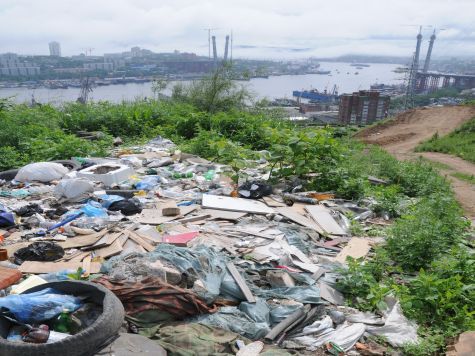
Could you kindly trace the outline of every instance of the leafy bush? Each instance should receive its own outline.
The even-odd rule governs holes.
[[[450,195],[446,196],[441,194],[437,194],[422,199],[412,206],[408,208],[408,212],[395,222],[387,239],[387,243],[386,248],[390,257],[406,270],[415,271],[428,266],[432,260],[437,258],[447,251],[452,245],[460,241],[468,224],[461,218],[461,214],[459,206]]]
[[[428,140],[422,143],[417,147],[416,151],[428,151],[439,152],[456,155],[461,158],[475,163],[475,118],[472,118],[471,120],[465,123],[448,135],[441,137],[437,134],[432,137]]]
[[[401,304],[407,316],[415,320],[422,325],[430,327],[434,330],[439,330],[448,336],[453,336],[462,331],[475,329],[475,257],[462,248],[456,247],[451,250],[447,250],[441,258],[432,262],[428,270],[422,270],[419,274],[401,293]]]

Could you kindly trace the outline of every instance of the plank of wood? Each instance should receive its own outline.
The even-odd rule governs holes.
[[[315,222],[325,230],[328,234],[339,235],[346,235],[347,233],[335,220],[331,214],[329,209],[321,205],[307,205],[305,208],[306,210],[311,216]]]
[[[143,209],[141,213],[134,220],[142,224],[155,225],[159,225],[182,217],[190,213],[198,208],[197,204],[189,206],[180,207],[180,215],[174,216],[162,216],[162,209]]]
[[[101,231],[91,235],[85,235],[79,236],[72,238],[70,238],[66,241],[58,243],[63,249],[76,248],[88,246],[92,245],[102,238],[107,232],[107,229],[106,229],[101,230]]]
[[[202,209],[202,212],[210,215],[212,219],[217,219],[235,221],[247,215],[247,213],[245,212],[238,212],[222,210],[212,209]]]
[[[317,224],[312,220],[307,218],[304,216],[298,213],[291,208],[287,207],[279,207],[281,208],[276,208],[276,211],[281,215],[287,218],[288,219],[293,221],[298,224],[312,229],[316,231],[320,234],[325,234],[325,231]]]
[[[129,232],[129,238],[133,240],[141,246],[147,251],[150,252],[156,249],[155,248],[155,247],[141,238],[141,237],[134,232],[130,231]]]
[[[90,253],[91,252],[87,251],[86,252],[80,251],[80,253],[65,261],[81,262],[86,256],[90,255]]]
[[[203,220],[208,218],[211,217],[209,214],[201,214],[203,215],[198,215],[186,217],[183,218],[175,221],[183,224],[187,223],[192,222]]]
[[[94,257],[101,257],[105,259],[106,258],[120,254],[122,251],[122,247],[119,241],[115,240],[111,245],[100,248],[93,251],[94,255]]]
[[[141,246],[131,239],[127,239],[127,241],[122,245],[123,250],[121,254],[125,254],[133,252],[144,253],[147,251]]]
[[[83,267],[83,262],[46,262],[30,261],[26,261],[21,265],[19,266],[19,270],[23,273],[36,274],[51,273],[58,272],[64,270],[76,270]],[[91,262],[90,273],[99,273],[101,265],[101,263],[95,262]]]
[[[231,211],[235,211],[258,214],[270,214],[276,212],[272,208],[261,202],[249,199],[227,197],[225,196],[219,196],[207,194],[203,194],[202,203],[203,208],[210,208],[214,209]]]
[[[365,257],[367,255],[371,248],[369,241],[365,239],[353,237],[337,256],[336,255],[335,261],[342,263],[345,263],[348,256],[350,256],[356,259],[357,258]]]
[[[238,285],[240,289],[249,303],[256,303],[256,299],[250,290],[248,286],[245,281],[239,273],[235,266],[232,262],[228,262],[230,263],[227,263],[227,267],[230,273]]]

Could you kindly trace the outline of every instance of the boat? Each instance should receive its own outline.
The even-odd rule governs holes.
[[[351,63],[350,66],[361,67],[370,67],[370,65],[369,64],[355,63]]]
[[[292,93],[293,96],[297,98],[297,100],[303,99],[307,99],[319,103],[329,103],[338,100],[338,92],[336,84],[331,92],[330,92],[325,89],[322,93],[316,89],[304,90],[294,90]]]

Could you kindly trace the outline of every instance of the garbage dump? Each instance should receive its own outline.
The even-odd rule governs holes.
[[[43,162],[30,164],[20,169],[14,179],[0,183],[0,289],[0,355],[18,355],[37,350],[42,354],[100,355],[123,351],[129,344],[157,355],[277,355],[314,354],[318,350],[335,354],[350,352],[355,355],[378,349],[383,354],[387,347],[377,344],[372,336],[383,336],[394,348],[417,341],[417,325],[405,318],[397,301],[388,297],[387,308],[378,315],[349,308],[337,283],[341,269],[346,267],[348,257],[365,259],[382,239],[351,236],[351,220],[371,222],[375,217],[371,201],[360,205],[340,199],[330,192],[287,190],[267,184],[269,166],[261,161],[245,169],[248,179],[233,181],[229,167],[180,152],[171,141],[159,137],[142,146],[116,149],[109,158],[81,158],[68,168],[59,163]]]

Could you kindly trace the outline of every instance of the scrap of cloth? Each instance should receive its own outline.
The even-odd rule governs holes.
[[[179,320],[199,314],[205,314],[217,312],[217,306],[209,306],[192,292],[167,283],[156,277],[147,277],[138,281],[115,281],[103,276],[93,281],[102,285],[113,292],[122,302],[128,316],[140,318],[141,315],[148,315],[146,322],[152,322],[162,320]],[[150,312],[158,312],[156,318],[150,318]]]

